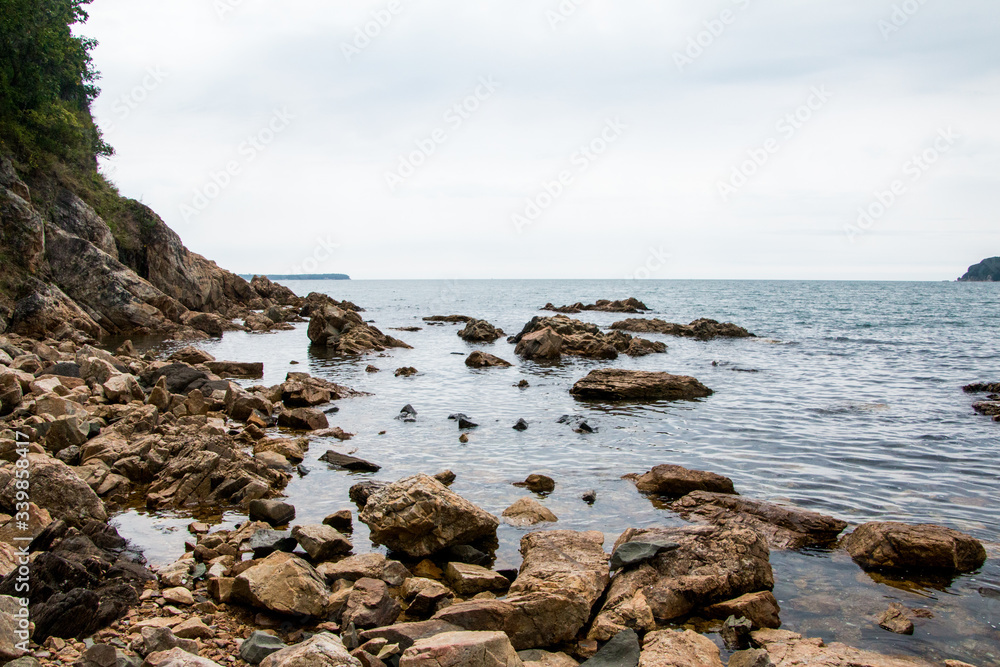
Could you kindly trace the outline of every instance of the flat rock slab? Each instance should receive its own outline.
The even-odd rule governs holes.
[[[378,472],[381,468],[381,466],[360,458],[344,454],[330,450],[321,456],[319,460],[339,468],[355,472]]]
[[[594,656],[582,663],[584,667],[637,667],[640,659],[640,644],[638,636],[633,629],[627,628],[616,635],[603,646]]]
[[[624,543],[615,550],[610,561],[610,567],[612,571],[649,560],[661,552],[680,548],[678,543],[665,540],[655,540],[647,541],[638,540]]]
[[[793,549],[830,546],[836,542],[840,534],[847,526],[846,522],[826,515],[790,506],[749,499],[741,496],[695,490],[672,504],[671,508],[686,519],[698,518],[720,526],[751,528],[762,534],[772,549]]]
[[[917,658],[889,656],[861,650],[838,643],[826,644],[819,638],[804,638],[796,633],[780,630],[762,630],[751,633],[754,644],[766,650],[774,665],[820,665],[827,667],[938,667],[940,663],[933,663]]]
[[[474,632],[462,631],[445,633],[419,640],[404,652],[399,663],[400,667],[522,667],[523,663],[518,656],[507,635],[502,632]]]
[[[649,471],[641,475],[630,475],[626,476],[634,481],[639,492],[671,497],[681,497],[695,491],[705,491],[724,494],[735,494],[734,484],[730,478],[712,472],[689,469],[676,465],[668,464],[656,465]]]
[[[308,666],[339,667],[362,667],[362,663],[348,652],[340,638],[328,632],[322,632],[300,643],[280,650],[267,656],[260,664],[261,667],[304,667]]]
[[[720,650],[709,638],[689,630],[662,630],[648,633],[644,639],[638,667],[724,667],[720,657]]]
[[[591,371],[586,377],[576,382],[570,391],[573,396],[580,399],[605,400],[695,400],[713,395],[713,391],[691,376],[681,376],[660,372],[638,371],[609,368]]]

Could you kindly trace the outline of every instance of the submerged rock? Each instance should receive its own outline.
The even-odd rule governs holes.
[[[501,337],[505,335],[502,329],[495,327],[485,320],[478,320],[474,319],[467,322],[465,327],[456,333],[459,337],[468,342],[479,342],[492,343]]]
[[[705,491],[721,494],[735,494],[735,490],[732,480],[727,477],[711,472],[688,469],[680,466],[669,464],[656,465],[649,471],[641,475],[629,475],[625,477],[633,480],[640,492],[670,497],[680,497],[696,491]]]
[[[715,393],[693,377],[672,375],[667,373],[606,368],[592,371],[584,378],[576,382],[570,392],[574,397],[582,399],[615,400],[693,400],[710,396]]]
[[[370,527],[372,541],[417,558],[428,556],[451,546],[469,543],[487,537],[494,538],[500,520],[480,509],[431,477],[422,474],[409,477],[376,490],[370,495],[359,516],[360,520]]]
[[[537,524],[543,522],[556,522],[558,519],[555,514],[532,498],[521,498],[503,511],[502,516],[508,524],[516,526],[528,526]]]
[[[551,478],[547,476],[539,474],[531,474],[522,482],[515,482],[512,486],[526,488],[534,493],[543,494],[547,494],[553,492],[555,488],[555,481]]]
[[[656,333],[681,337],[693,338],[698,340],[705,341],[720,337],[731,338],[748,338],[756,336],[747,330],[732,323],[720,323],[715,320],[702,318],[694,321],[687,325],[670,323],[657,319],[628,319],[613,323],[610,328],[614,330],[647,333]]]
[[[822,665],[826,667],[937,667],[937,664],[918,658],[889,656],[853,648],[840,643],[825,644],[820,638],[804,638],[800,635],[792,632],[780,630],[760,630],[752,633],[751,637],[754,644],[766,650],[775,665]]]
[[[501,358],[491,354],[482,352],[477,350],[471,353],[465,361],[465,365],[472,368],[507,367],[513,366],[512,364]]]

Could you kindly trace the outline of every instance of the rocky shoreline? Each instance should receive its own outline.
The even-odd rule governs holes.
[[[296,524],[295,509],[279,498],[313,440],[352,437],[328,422],[337,401],[360,393],[304,373],[290,373],[278,386],[244,386],[228,378],[261,378],[262,365],[220,361],[192,346],[165,357],[137,353],[129,342],[110,353],[67,332],[62,338],[31,338],[12,333],[0,340],[0,488],[0,626],[0,657],[19,667],[41,664],[175,666],[260,664],[270,667],[309,665],[643,665],[778,666],[804,664],[886,667],[932,665],[924,660],[876,654],[782,630],[770,557],[773,550],[844,549],[861,571],[954,574],[976,571],[987,560],[983,544],[945,526],[868,523],[841,537],[848,523],[820,513],[741,497],[728,477],[666,463],[628,477],[639,489],[689,522],[681,527],[625,528],[611,545],[602,533],[551,529],[528,532],[521,539],[522,564],[517,571],[491,570],[499,524],[545,527],[559,519],[536,500],[551,492],[557,482],[539,474],[517,484],[531,492],[495,517],[448,489],[456,476],[448,471],[385,482],[363,482],[350,490],[358,512],[339,511],[317,524]],[[174,563],[150,571],[140,554],[106,522],[110,514],[137,503],[152,509],[234,509],[250,518],[231,531],[192,521],[187,552]],[[404,345],[361,319],[359,306],[320,295],[290,299],[279,285],[254,279],[260,297],[284,302],[281,318],[309,317],[309,340],[347,357]],[[713,392],[694,378],[607,368],[593,371],[574,386],[571,394],[583,400],[700,400]],[[554,336],[557,351],[602,359],[642,341],[561,316],[533,319],[511,342],[523,358],[557,359],[540,353]],[[17,605],[23,541],[27,541],[32,641],[19,647]],[[893,633],[911,634],[925,612],[893,603],[874,623]],[[461,338],[489,345],[503,333],[482,319],[451,315],[436,319],[463,324]],[[331,449],[320,459],[342,470],[377,471],[378,465]],[[353,522],[367,524],[373,544],[388,547],[389,554],[354,552]],[[27,526],[19,523],[18,466],[32,471]],[[510,364],[478,349],[465,362],[475,369]],[[460,433],[477,426],[456,413]],[[541,334],[538,349],[524,353],[534,334]],[[724,651],[705,634],[719,633]],[[987,384],[967,391],[995,391]]]

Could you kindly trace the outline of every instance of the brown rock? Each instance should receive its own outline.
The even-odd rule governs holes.
[[[196,365],[200,363],[215,361],[215,357],[206,351],[192,346],[186,346],[170,355],[168,359],[192,365]]]
[[[541,360],[555,360],[560,359],[563,340],[552,328],[544,328],[524,335],[517,344],[514,353],[526,359]]]
[[[353,581],[364,578],[380,579],[386,564],[385,556],[376,552],[371,552],[347,557],[334,563],[329,562],[320,564],[317,571],[331,582],[341,579]]]
[[[929,524],[911,525],[893,522],[872,522],[860,526],[845,539],[845,547],[857,564],[867,570],[901,570],[952,573],[970,572],[982,566],[986,559],[986,551],[982,544],[973,537],[945,527]]]
[[[723,667],[719,649],[710,639],[690,630],[664,630],[647,633],[643,643],[638,667]]]
[[[710,396],[714,392],[692,377],[672,375],[667,373],[606,368],[594,370],[574,385],[570,393],[579,399],[624,400],[693,400]]]
[[[495,536],[499,520],[456,494],[436,480],[426,475],[415,475],[378,489],[371,494],[359,517],[371,530],[372,540],[415,558],[422,558],[449,547],[469,543],[482,538]]]
[[[471,368],[506,367],[512,366],[512,364],[501,358],[491,354],[482,352],[477,350],[471,353],[465,361],[465,365]]]
[[[450,562],[445,567],[444,573],[447,580],[455,592],[464,597],[470,597],[479,593],[487,591],[504,592],[510,587],[510,583],[503,575],[483,567],[466,563]]]
[[[933,663],[917,658],[893,657],[853,648],[840,643],[825,644],[820,638],[804,638],[800,635],[786,631],[774,630],[762,630],[752,633],[753,642],[767,651],[773,663],[780,666],[790,665],[821,665],[825,667],[938,667]]]
[[[681,497],[696,491],[707,491],[720,494],[735,494],[734,486],[731,479],[711,472],[687,469],[676,465],[665,464],[655,466],[648,472],[634,478],[637,488],[640,492],[672,497]]]
[[[277,425],[297,430],[304,430],[311,431],[328,428],[329,424],[326,415],[322,412],[318,410],[309,408],[295,408],[290,410],[284,409],[279,413]]]
[[[503,517],[508,524],[520,527],[534,525],[543,522],[555,522],[559,520],[550,510],[531,498],[521,498],[501,513]]]
[[[172,630],[175,636],[182,639],[209,639],[215,636],[212,629],[205,625],[203,621],[199,618],[190,618],[174,626]]]
[[[296,539],[313,561],[323,561],[332,559],[336,556],[348,553],[354,548],[351,541],[335,529],[327,525],[318,524],[295,526],[291,532],[291,536]]]
[[[751,621],[754,629],[771,628],[780,628],[781,624],[779,616],[780,609],[777,601],[770,590],[747,594],[735,599],[710,605],[702,610],[701,614],[710,619],[726,619],[732,616],[739,618],[745,618]]]
[[[581,302],[566,306],[556,307],[551,303],[547,303],[541,310],[545,310],[563,313],[577,313],[583,311],[593,311],[623,313],[636,313],[649,310],[649,308],[641,301],[633,297],[622,300],[610,300],[604,299],[598,300],[593,304],[585,305]]]
[[[672,504],[671,508],[687,519],[700,518],[714,524],[736,528],[742,526],[753,529],[765,536],[771,549],[798,549],[808,547],[822,547],[832,545],[847,525],[843,520],[790,506],[748,499],[740,496],[704,491],[693,491]]]
[[[247,604],[283,614],[298,614],[303,616],[324,617],[330,592],[322,576],[305,561],[288,553],[276,552],[236,576],[232,596]]]
[[[307,333],[313,344],[328,347],[339,353],[347,355],[358,355],[373,351],[383,351],[390,347],[411,348],[407,344],[384,334],[377,328],[366,323],[355,311],[330,304],[324,304],[310,311],[310,321]]]
[[[627,626],[639,631],[655,629],[655,621],[666,622],[693,613],[709,605],[733,599],[748,593],[770,590],[773,586],[773,576],[769,560],[769,551],[765,540],[755,532],[743,529],[728,529],[711,526],[686,526],[673,528],[628,529],[616,540],[615,549],[629,541],[645,541],[662,540],[679,544],[679,548],[662,552],[650,559],[624,569],[615,576],[606,594],[606,601],[593,623],[588,637],[601,641],[609,639]]]
[[[420,640],[404,652],[400,660],[400,667],[499,667],[522,667],[523,665],[508,637],[503,632],[474,632],[462,631],[444,633]]]
[[[488,322],[481,320],[473,319],[466,323],[466,326],[457,333],[459,337],[468,342],[477,342],[492,343],[504,335],[503,330],[495,327]]]
[[[553,492],[555,488],[555,481],[551,478],[547,476],[538,474],[531,474],[522,482],[517,482],[512,485],[519,487],[526,488],[535,493],[544,494]]]
[[[346,606],[340,621],[343,628],[351,624],[358,628],[370,628],[389,626],[396,620],[400,613],[400,605],[389,593],[385,582],[377,579],[363,578],[356,581],[347,599]]]
[[[646,333],[657,333],[675,336],[692,338],[705,341],[720,337],[737,338],[755,337],[748,330],[731,323],[720,323],[714,320],[702,318],[694,321],[687,325],[670,323],[657,319],[628,319],[613,323],[610,328],[616,330]]]
[[[350,654],[339,637],[328,632],[321,632],[302,642],[280,650],[269,655],[260,663],[260,667],[362,667],[362,663]]]
[[[412,367],[400,367],[402,368],[397,368],[393,375],[396,377],[410,377],[415,375],[419,372],[416,368]]]
[[[910,611],[905,607],[898,603],[891,603],[888,609],[879,616],[878,621],[879,626],[886,630],[897,634],[908,635],[912,635],[914,631],[914,625],[912,620]]]

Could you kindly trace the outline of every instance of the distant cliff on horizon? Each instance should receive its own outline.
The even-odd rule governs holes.
[[[270,280],[275,281],[279,280],[283,281],[292,280],[350,280],[350,276],[345,274],[330,273],[332,274],[264,274]],[[250,280],[255,274],[238,274],[245,279]]]
[[[984,260],[978,264],[969,267],[968,272],[957,280],[961,282],[1000,282],[1000,257],[992,257]]]

